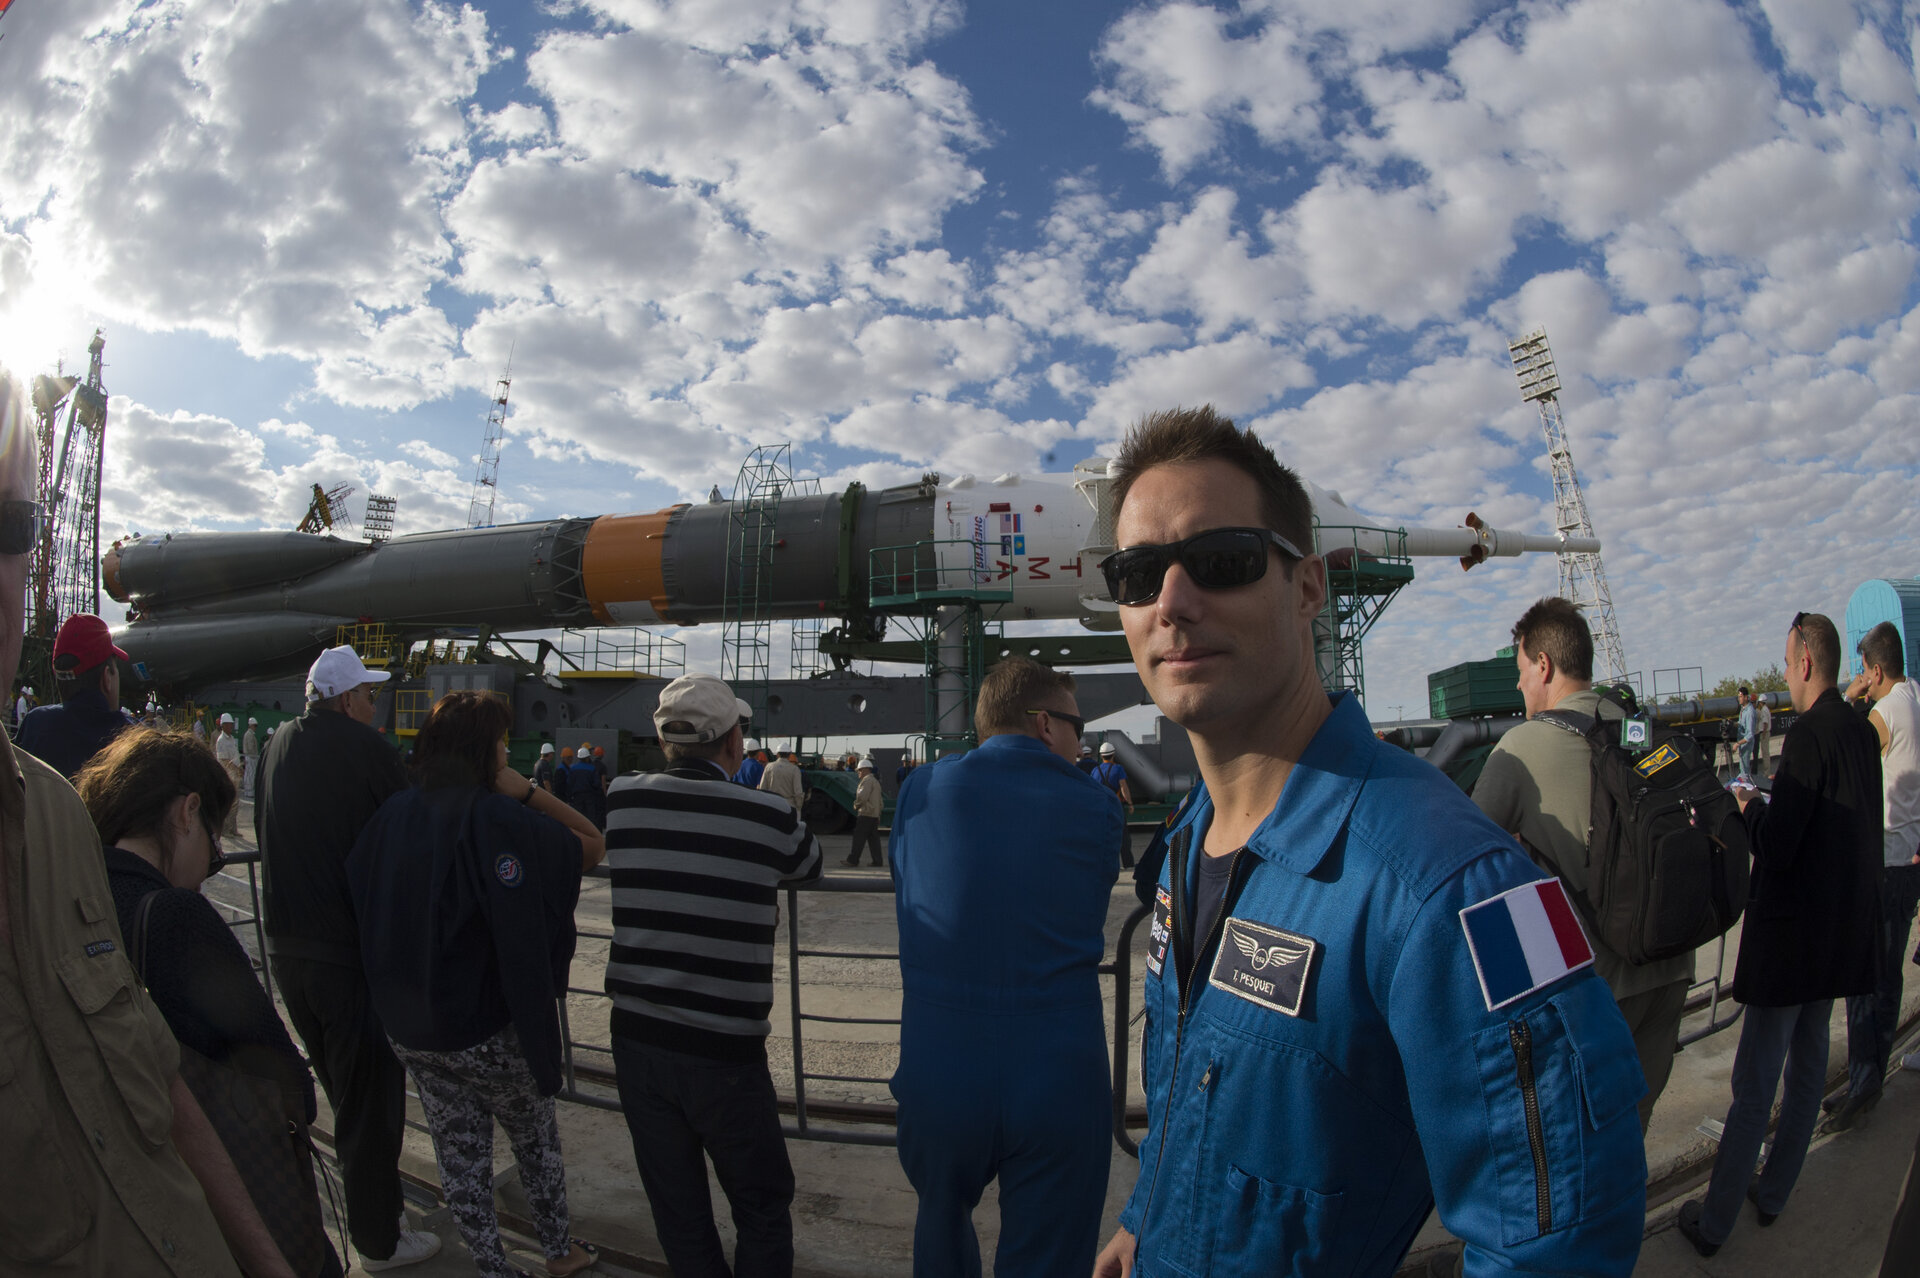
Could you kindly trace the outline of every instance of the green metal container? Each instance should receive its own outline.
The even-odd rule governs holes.
[[[1459,664],[1428,675],[1430,713],[1433,718],[1458,719],[1524,712],[1524,702],[1518,688],[1518,673],[1513,659],[1509,656]]]

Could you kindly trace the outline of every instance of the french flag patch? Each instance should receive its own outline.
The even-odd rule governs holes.
[[[1593,951],[1558,878],[1549,878],[1509,890],[1459,912],[1488,1010],[1497,1010],[1593,962]]]

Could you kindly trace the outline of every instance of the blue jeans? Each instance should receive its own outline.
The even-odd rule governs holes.
[[[1882,1087],[1899,1018],[1908,933],[1920,901],[1920,866],[1883,867],[1877,937],[1877,982],[1874,994],[1853,996],[1846,999],[1849,1061],[1849,1094],[1864,1097],[1878,1092]]]
[[[1819,1113],[1827,1066],[1832,999],[1783,1007],[1746,1007],[1731,1076],[1733,1100],[1726,1117],[1701,1220],[1701,1233],[1709,1243],[1722,1244],[1732,1231],[1765,1136],[1767,1123],[1784,1068],[1785,1094],[1771,1153],[1760,1177],[1759,1209],[1774,1214],[1782,1210],[1800,1173]]]
[[[1758,779],[1755,769],[1756,746],[1752,743],[1738,745],[1737,750],[1738,754],[1740,771],[1750,777]]]

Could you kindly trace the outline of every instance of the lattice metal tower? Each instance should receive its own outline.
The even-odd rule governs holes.
[[[511,361],[497,383],[487,419],[472,492],[468,522],[468,528],[492,527],[500,454],[503,443],[511,380]]]
[[[724,596],[726,613],[722,637],[721,676],[751,708],[756,732],[766,733],[767,686],[771,677],[773,556],[780,499],[792,486],[789,444],[755,446],[737,473],[730,507],[727,567]]]
[[[41,496],[48,513],[40,565],[45,572],[35,619],[50,634],[67,615],[99,612],[99,501],[109,400],[103,382],[103,337],[97,328],[88,348],[90,358],[87,375],[67,396],[68,414],[56,461],[49,469],[47,458],[51,457],[50,417],[42,417],[43,483]]]
[[[1596,537],[1574,465],[1557,397],[1560,385],[1546,333],[1542,327],[1510,343],[1510,355],[1519,380],[1523,402],[1537,403],[1549,452],[1555,501],[1556,528],[1563,537]],[[1605,682],[1625,682],[1629,677],[1608,583],[1599,553],[1559,553],[1559,594],[1586,614],[1593,636],[1599,668],[1595,675]]]
[[[815,677],[825,670],[827,663],[820,652],[819,643],[823,627],[824,613],[817,613],[812,616],[795,620],[789,623],[788,679],[807,679]],[[823,490],[819,477],[805,477],[792,480],[787,492],[793,495],[817,495]]]
[[[352,533],[352,519],[345,503],[355,490],[351,484],[340,483],[324,489],[318,482],[312,485],[309,508],[295,531],[319,535],[343,531]]]
[[[364,539],[375,544],[389,539],[393,531],[397,499],[391,495],[369,494],[366,507],[363,529]]]

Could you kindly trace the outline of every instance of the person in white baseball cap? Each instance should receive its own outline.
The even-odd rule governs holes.
[[[349,645],[322,651],[308,672],[306,714],[278,726],[266,743],[256,778],[255,832],[264,871],[263,918],[275,985],[333,1111],[348,1231],[364,1270],[371,1273],[425,1260],[440,1249],[437,1234],[407,1227],[398,1166],[406,1119],[406,1074],[373,1010],[344,863],[363,829],[387,799],[409,788],[409,777],[396,749],[373,728],[376,688],[391,676],[367,669]]]
[[[307,699],[310,704],[324,703],[337,698],[352,698],[337,707],[363,724],[372,725],[374,712],[375,686],[391,678],[390,672],[369,670],[350,645],[342,645],[324,651],[311,666],[307,679]]]
[[[677,1275],[730,1273],[717,1232],[707,1183],[709,1157],[735,1221],[738,1273],[792,1273],[794,1177],[767,1064],[766,1041],[774,989],[772,955],[780,887],[819,876],[820,843],[786,802],[725,782],[741,765],[749,707],[720,679],[697,675],[678,678],[661,690],[653,721],[670,765],[666,771],[622,776],[608,790],[608,849],[615,938],[604,978],[613,1002],[608,1029],[618,1090],[664,1260]]]
[[[667,743],[700,745],[714,742],[736,727],[743,727],[751,719],[751,707],[736,696],[725,682],[714,676],[688,675],[674,680],[661,692],[653,718],[660,740]]]

